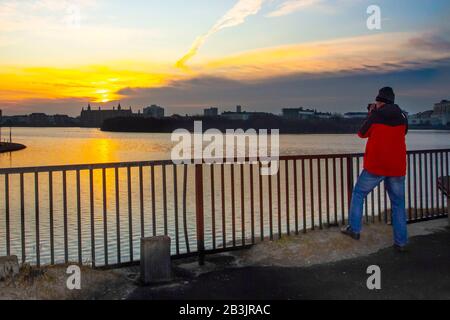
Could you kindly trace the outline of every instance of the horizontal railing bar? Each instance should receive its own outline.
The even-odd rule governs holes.
[[[9,174],[31,173],[42,172],[74,171],[81,170],[109,169],[148,166],[152,166],[173,165],[173,160],[153,160],[151,161],[121,162],[109,163],[84,164],[72,165],[43,166],[29,167],[0,168],[0,175]],[[309,159],[331,159],[353,157],[360,157],[364,156],[364,153],[346,153],[342,154],[332,154],[310,155],[288,155],[279,157],[280,161]],[[431,149],[427,150],[416,150],[408,151],[408,154],[425,154],[441,152],[450,152],[450,149]],[[206,162],[210,163],[214,162],[221,161],[225,164],[230,164],[227,158],[214,158],[210,159],[202,159],[202,162]],[[247,162],[254,161],[254,158],[244,157],[246,158],[234,158],[233,162],[243,161]],[[190,163],[194,164],[196,160],[194,159],[184,160],[185,163],[190,164]],[[256,160],[255,163],[257,163],[261,160]],[[181,159],[180,163],[183,163]]]
[[[47,172],[72,171],[81,170],[79,171],[87,170],[106,169],[123,168],[145,166],[156,166],[160,165],[173,164],[172,160],[159,160],[157,161],[129,162],[124,162],[96,164],[65,165],[51,166],[27,167],[8,168],[4,168],[0,169],[0,174],[6,174],[8,173],[13,174],[24,173]]]

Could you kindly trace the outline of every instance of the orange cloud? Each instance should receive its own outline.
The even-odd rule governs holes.
[[[412,40],[421,36],[413,33],[384,33],[379,34],[292,45],[269,48],[250,51],[227,57],[215,59],[191,67],[200,74],[213,75],[242,80],[255,80],[292,74],[319,74],[334,73],[365,69],[370,66],[372,72],[402,69],[411,62],[424,64],[442,59],[450,58],[449,50],[444,50],[438,46],[425,46],[419,47],[414,45]],[[387,42],[391,45],[381,45]]]

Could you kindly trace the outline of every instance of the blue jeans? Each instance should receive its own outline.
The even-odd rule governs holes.
[[[362,228],[363,211],[364,201],[368,194],[383,181],[385,181],[385,185],[392,205],[392,223],[394,231],[394,243],[400,246],[404,246],[408,243],[407,226],[407,222],[405,206],[405,177],[387,177],[374,175],[364,170],[360,176],[354,189],[351,204],[349,221],[350,221],[351,230],[356,233],[360,233]]]

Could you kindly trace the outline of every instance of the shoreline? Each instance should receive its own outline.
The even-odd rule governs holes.
[[[25,145],[16,143],[0,143],[0,153],[4,153],[18,151],[25,149],[26,147]]]
[[[148,133],[157,134],[171,134],[171,131],[121,131],[103,130],[99,127],[88,127],[74,126],[68,127],[46,126],[13,126],[13,128],[26,129],[95,129],[107,133],[140,133],[144,134]],[[290,133],[286,133],[280,132],[280,135],[317,135],[340,134],[356,134],[356,132],[346,132],[330,131],[328,132],[306,132]],[[408,131],[415,132],[440,132],[438,133],[446,132],[450,132],[450,128],[428,128],[410,127]]]

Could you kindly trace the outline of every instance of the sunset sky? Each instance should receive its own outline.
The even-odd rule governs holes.
[[[389,85],[396,89],[399,103],[406,110],[416,112],[430,108],[435,101],[450,98],[450,0],[382,0],[376,1],[354,0],[130,0],[0,0],[0,107],[6,115],[40,112],[76,115],[89,102],[95,106],[113,107],[119,99],[123,106],[132,106],[136,110],[153,103],[167,107],[168,113],[193,114],[205,107],[216,106],[224,110],[241,103],[247,110],[279,112],[282,107],[306,106],[334,112],[358,111],[374,98],[379,87]],[[366,25],[368,5],[376,4],[381,8],[382,30],[369,30]]]

